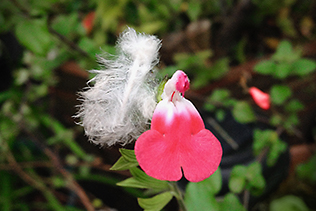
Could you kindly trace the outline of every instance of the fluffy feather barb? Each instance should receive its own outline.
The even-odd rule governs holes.
[[[158,62],[158,51],[160,47],[160,40],[154,36],[136,33],[134,29],[129,28],[121,34],[118,40],[116,47],[118,55],[111,59],[99,58],[100,63],[104,65],[105,70],[92,70],[96,75],[89,83],[94,83],[94,86],[88,87],[86,91],[80,93],[82,101],[77,117],[81,117],[81,122],[90,141],[96,144],[111,146],[117,143],[124,145],[135,139],[146,130],[156,105],[155,95],[156,90],[155,75],[153,68]]]

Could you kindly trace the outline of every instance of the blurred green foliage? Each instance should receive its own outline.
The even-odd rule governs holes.
[[[181,202],[183,193],[179,192],[175,184],[150,178],[139,169],[132,150],[120,150],[122,156],[111,169],[122,170],[130,169],[132,177],[122,181],[109,175],[106,171],[100,172],[92,171],[97,157],[88,153],[77,141],[78,134],[82,135],[82,129],[75,125],[69,126],[57,118],[51,111],[51,90],[58,84],[59,80],[56,70],[66,62],[71,60],[76,62],[82,68],[88,70],[98,68],[95,56],[104,52],[114,53],[114,44],[116,37],[127,25],[139,31],[162,36],[184,29],[188,24],[205,18],[210,20],[215,24],[213,35],[220,25],[226,22],[230,15],[237,11],[241,3],[248,1],[216,0],[143,0],[95,0],[87,1],[65,0],[48,0],[44,1],[28,0],[1,0],[0,5],[0,34],[11,34],[22,47],[22,57],[12,65],[13,82],[0,93],[0,209],[5,211],[14,210],[91,210],[105,206],[101,200],[94,196],[87,197],[76,181],[92,181],[113,186],[117,183],[134,197],[142,197],[139,201],[140,206],[149,210],[161,210],[174,196]],[[247,24],[260,29],[267,19],[272,22],[282,36],[278,36],[278,44],[271,56],[257,63],[253,69],[255,73],[276,81],[269,88],[265,87],[271,98],[271,109],[264,114],[268,117],[268,124],[272,129],[255,129],[253,140],[253,152],[257,159],[265,155],[269,166],[275,165],[279,157],[286,149],[286,144],[280,137],[280,131],[290,136],[295,134],[300,123],[299,112],[305,108],[304,102],[298,99],[288,81],[294,78],[303,79],[309,78],[315,73],[316,63],[314,59],[306,58],[302,50],[302,43],[315,39],[314,20],[308,12],[312,6],[312,1],[282,0],[250,0],[253,10],[247,17]],[[189,210],[207,210],[211,207],[215,210],[246,210],[247,204],[242,205],[236,194],[249,193],[255,195],[260,195],[266,186],[260,162],[256,161],[248,166],[237,165],[232,170],[229,183],[230,192],[221,200],[217,200],[216,196],[222,185],[220,170],[201,183],[189,183],[185,192],[184,202]],[[216,51],[209,46],[204,50],[178,53],[174,55],[172,66],[164,67],[161,73],[170,75],[177,69],[184,69],[192,79],[192,89],[199,89],[230,75],[230,68],[234,63],[247,63],[249,59],[265,55],[266,51],[248,54],[250,36],[241,36],[233,49],[234,55],[228,54],[220,58],[216,57]],[[231,112],[236,121],[243,124],[255,124],[260,122],[260,113],[249,97],[246,86],[243,92],[225,87],[218,87],[207,97],[204,108],[214,113],[217,120],[221,122],[225,119],[227,112]],[[308,210],[300,197],[286,196],[272,201],[270,205],[270,210]],[[299,178],[310,183],[315,184],[315,155],[311,160],[297,168],[297,174]],[[80,197],[80,203],[69,205],[63,195],[66,190],[76,194]],[[0,40],[0,57],[8,52],[5,42]],[[95,18],[83,24],[85,19],[90,12],[95,13]],[[146,193],[125,187],[148,189]]]

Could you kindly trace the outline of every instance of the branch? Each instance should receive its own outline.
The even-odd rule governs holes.
[[[78,195],[78,196],[81,200],[82,203],[88,211],[93,211],[95,210],[87,195],[83,189],[77,182],[73,177],[72,174],[67,171],[63,166],[58,156],[50,149],[46,146],[39,140],[37,136],[36,136],[32,133],[26,128],[22,125],[21,127],[23,131],[27,133],[32,139],[31,140],[44,151],[44,152],[51,160],[55,167],[65,179],[68,183],[68,188]]]

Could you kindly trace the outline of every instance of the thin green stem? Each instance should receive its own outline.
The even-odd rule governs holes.
[[[182,191],[181,191],[176,182],[169,182],[170,186],[171,186],[172,194],[174,195],[178,202],[179,206],[179,211],[187,211],[187,209],[185,205]]]

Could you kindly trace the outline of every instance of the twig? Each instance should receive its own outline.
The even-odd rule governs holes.
[[[220,134],[229,145],[235,150],[236,150],[240,147],[239,146],[229,134],[216,122],[213,118],[209,117],[207,118],[207,122],[213,126],[216,131],[220,133]]]
[[[179,211],[187,211],[186,205],[185,205],[183,197],[183,193],[182,192],[179,188],[176,182],[169,182],[169,183],[171,187],[171,191],[172,189],[173,194],[177,200],[179,205]]]
[[[53,166],[51,162],[41,161],[32,161],[28,162],[18,162],[17,165],[19,165],[22,169],[26,168],[30,168],[45,167],[51,167]],[[15,166],[16,165],[11,165],[11,163],[7,164],[0,164],[0,170],[14,170]]]
[[[249,201],[250,197],[250,191],[246,189],[243,194],[243,205],[246,210],[248,210]]]
[[[49,32],[54,35],[61,41],[71,48],[72,49],[76,51],[81,54],[81,55],[85,57],[90,58],[90,56],[87,52],[82,49],[77,45],[69,39],[61,34],[59,33],[50,26],[48,26]]]
[[[9,162],[10,166],[12,166],[14,171],[27,183],[32,186],[41,191],[46,191],[44,186],[25,172],[23,170],[19,164],[17,162],[6,141],[3,141],[3,147],[6,149],[4,149],[7,160]]]
[[[23,125],[22,124],[22,129],[31,137],[33,142],[35,143],[43,149],[44,153],[49,157],[57,170],[58,170],[68,183],[68,188],[75,192],[81,200],[82,203],[88,211],[93,211],[95,210],[87,195],[80,185],[76,182],[72,175],[66,170],[64,169],[62,164],[58,156],[40,141],[38,139],[33,133],[29,132],[27,128],[23,127]]]

